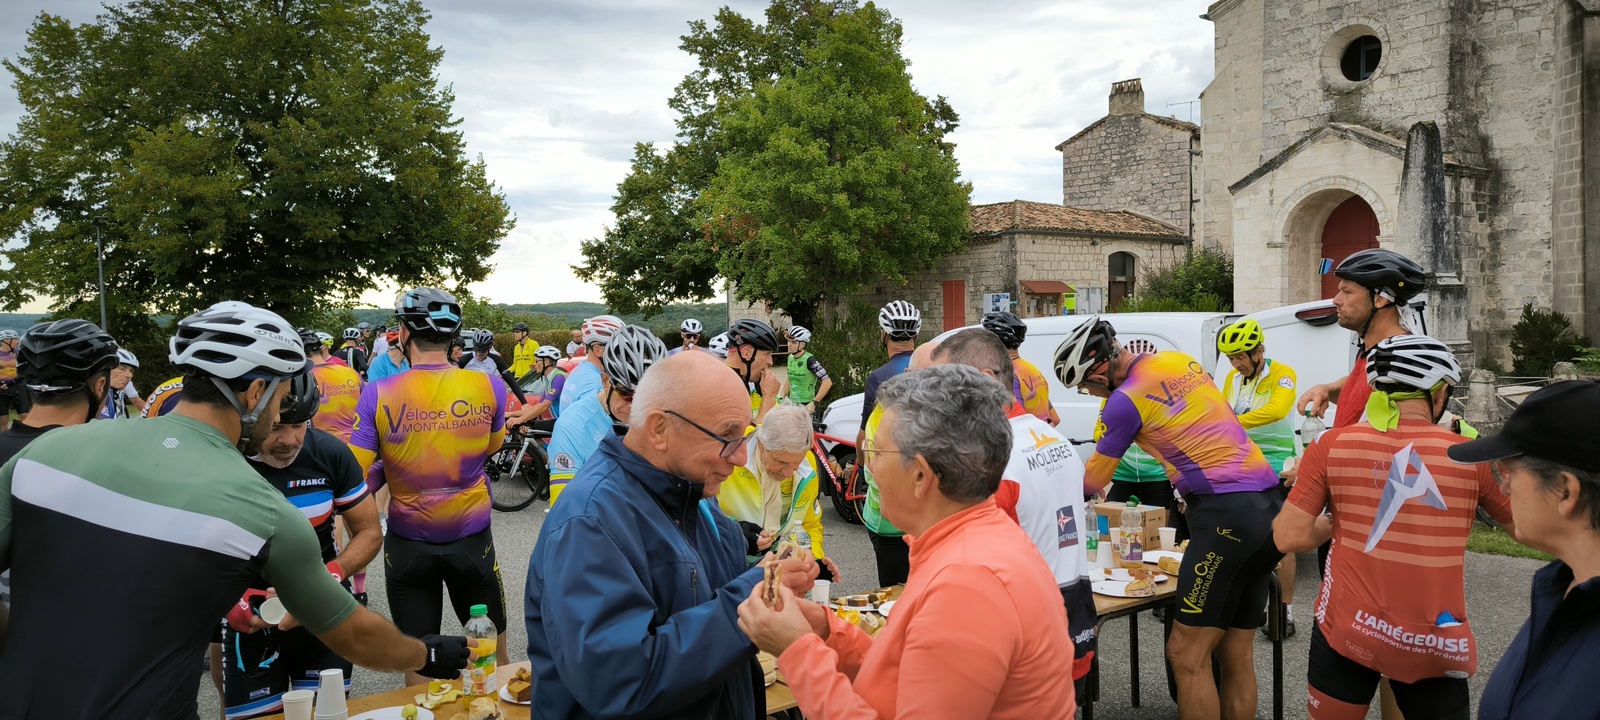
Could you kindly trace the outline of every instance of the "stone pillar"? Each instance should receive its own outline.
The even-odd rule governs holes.
[[[1467,376],[1469,392],[1463,415],[1467,422],[1478,428],[1483,434],[1488,434],[1499,427],[1502,420],[1495,384],[1496,375],[1490,371],[1476,368],[1468,371]]]

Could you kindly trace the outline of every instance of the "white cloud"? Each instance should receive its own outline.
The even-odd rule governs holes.
[[[601,234],[615,187],[626,176],[634,142],[670,142],[675,132],[668,97],[694,61],[676,47],[690,20],[711,18],[724,3],[747,17],[761,18],[766,2],[685,0],[473,0],[469,2],[423,1],[434,16],[426,28],[445,53],[438,76],[453,87],[469,153],[483,155],[491,179],[505,191],[519,224],[494,257],[495,273],[474,289],[501,303],[600,299],[597,289],[574,278],[569,267],[580,262],[579,241]],[[1142,76],[1150,112],[1190,119],[1190,108],[1166,103],[1194,100],[1212,76],[1212,26],[1199,18],[1206,0],[1064,0],[1052,3],[1035,0],[892,0],[880,4],[904,24],[904,48],[916,86],[923,94],[947,96],[962,118],[954,137],[965,180],[973,182],[975,203],[1023,199],[1060,202],[1060,159],[1053,146],[1105,114],[1110,82]],[[79,23],[100,12],[94,0],[0,0],[0,16],[23,19],[46,9]],[[27,24],[13,21],[0,28],[0,56],[16,57],[23,49]],[[11,132],[21,112],[13,93],[0,93],[0,131]],[[368,294],[382,305],[394,296],[391,289]]]

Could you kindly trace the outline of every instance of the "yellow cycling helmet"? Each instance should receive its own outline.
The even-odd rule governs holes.
[[[1261,346],[1264,338],[1264,333],[1258,322],[1252,319],[1245,319],[1224,328],[1219,335],[1217,342],[1218,350],[1226,355],[1234,355],[1249,352]]]

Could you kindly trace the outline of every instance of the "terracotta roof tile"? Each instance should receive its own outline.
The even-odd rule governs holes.
[[[1166,239],[1182,239],[1187,236],[1181,230],[1147,217],[1127,211],[1098,211],[1053,204],[1017,200],[1009,202],[973,206],[970,210],[971,231],[975,235],[985,235],[1014,230],[1045,230],[1093,235],[1143,236]]]

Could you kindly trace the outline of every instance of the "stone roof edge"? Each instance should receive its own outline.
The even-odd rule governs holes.
[[[1589,14],[1600,14],[1600,0],[1573,0],[1574,4],[1578,5],[1582,12]]]
[[[1137,234],[1102,232],[1092,232],[1043,228],[1033,228],[1019,227],[1017,228],[1008,228],[990,233],[976,234],[970,238],[974,241],[987,241],[999,239],[1009,234],[1026,234],[1098,239],[1121,239],[1159,242],[1171,244],[1188,244],[1188,236],[1174,235]]]
[[[1145,119],[1151,120],[1175,129],[1182,130],[1198,135],[1201,131],[1200,126],[1187,122],[1143,112],[1138,115]],[[1072,143],[1090,131],[1102,124],[1112,116],[1106,115],[1087,126],[1074,135],[1058,144],[1054,149],[1058,152],[1062,151],[1064,147]]]
[[[1187,232],[1182,228],[1153,216],[1127,208],[1123,208],[1115,212],[1121,212],[1136,216],[1163,226],[1169,228],[1172,232],[1187,238]]]
[[[1220,0],[1209,6],[1206,11],[1201,17],[1203,19],[1214,21],[1222,15],[1230,11],[1243,2],[1243,0]]]
[[[1326,135],[1333,134],[1404,160],[1406,145],[1404,141],[1362,126],[1340,123],[1328,123],[1309,132],[1232,185],[1228,187],[1230,194],[1235,194],[1287,163],[1293,157]],[[1450,160],[1447,155],[1445,162],[1447,173],[1460,176],[1487,177],[1489,173],[1486,169],[1466,165]]]

